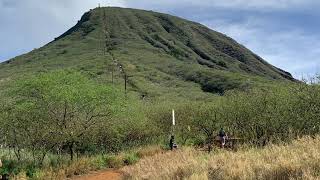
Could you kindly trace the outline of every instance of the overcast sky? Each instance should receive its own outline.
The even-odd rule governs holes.
[[[159,0],[155,1],[147,0],[0,0],[0,62],[6,60],[44,45],[63,33],[74,25],[80,18],[82,14],[92,8],[96,7],[99,3],[104,6],[117,6],[144,9],[158,11],[175,15],[191,20],[199,22],[213,29],[228,35],[247,47],[274,65],[292,73],[295,77],[310,76],[320,72],[320,34],[318,31],[320,28],[320,1],[316,0],[205,0]]]

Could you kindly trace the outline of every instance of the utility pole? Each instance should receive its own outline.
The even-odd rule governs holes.
[[[125,72],[124,74],[125,88],[125,95],[127,95],[127,82],[129,77],[133,77],[132,76],[128,76]]]
[[[112,73],[111,71],[112,79],[112,84],[114,84],[114,71],[116,64],[117,66],[116,61],[117,63],[116,58],[115,60],[113,54],[110,55],[112,55],[113,63],[112,61],[111,66],[112,70],[111,68]]]
[[[102,29],[101,32],[100,37],[98,41],[99,41],[99,54],[104,54],[104,47],[103,43],[104,35],[104,27],[105,29],[104,25],[103,12],[104,11],[103,8],[100,8],[100,2],[98,8],[100,9],[100,13],[101,29]]]
[[[125,73],[125,95],[127,95],[127,79],[128,77]]]
[[[107,29],[106,20],[106,13],[104,9],[103,12],[103,31],[104,41],[105,39],[104,43],[104,47],[103,45],[104,49],[104,55],[106,55],[106,50],[108,50],[108,43],[107,45],[108,41],[108,37],[109,38]]]
[[[114,84],[114,65],[112,63],[112,73],[111,71],[112,79],[112,84]]]

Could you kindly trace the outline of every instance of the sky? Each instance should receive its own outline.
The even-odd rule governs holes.
[[[85,12],[98,6],[99,2],[102,6],[109,6],[126,7],[150,10],[167,13],[198,22],[205,25],[214,30],[218,31],[231,37],[251,50],[272,64],[289,72],[296,78],[307,77],[312,77],[320,72],[320,33],[317,32],[320,30],[320,0],[314,0],[205,0],[97,0],[0,0],[0,62],[4,61],[27,52],[44,45],[60,35],[76,24],[76,23]]]

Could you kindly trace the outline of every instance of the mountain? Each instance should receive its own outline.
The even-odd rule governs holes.
[[[244,89],[256,86],[267,86],[271,84],[296,81],[291,74],[271,65],[239,43],[223,34],[212,30],[203,25],[170,15],[149,11],[123,8],[108,7],[93,9],[85,13],[75,26],[43,47],[9,60],[0,64],[0,77],[2,81],[29,74],[58,69],[75,69],[88,74],[99,81],[106,83],[113,83],[121,86],[124,82],[124,76],[127,80],[129,92],[134,92],[144,96],[153,97],[164,96],[196,98],[209,96],[213,93],[223,94],[226,90],[237,89]]]

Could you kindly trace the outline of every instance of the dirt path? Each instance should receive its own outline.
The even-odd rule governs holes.
[[[90,172],[92,173],[85,175],[72,178],[72,180],[120,180],[122,179],[122,175],[118,170],[114,170],[111,169],[107,170],[94,172]]]

